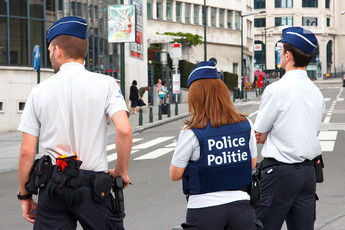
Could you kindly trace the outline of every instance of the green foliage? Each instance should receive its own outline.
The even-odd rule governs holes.
[[[188,77],[190,73],[197,65],[193,63],[189,62],[185,60],[180,60],[179,62],[179,66],[181,81],[181,88],[187,88],[187,83]]]
[[[238,85],[238,75],[233,73],[225,72],[224,73],[224,83],[227,85],[228,89],[233,90],[235,86],[236,88]]]
[[[189,45],[195,46],[203,43],[202,37],[203,39],[203,37],[197,34],[186,33],[178,32],[177,33],[171,32],[166,32],[162,34],[164,35],[177,36],[181,38],[174,39],[173,42],[180,43],[181,43],[184,45]],[[157,34],[159,34],[158,32]]]

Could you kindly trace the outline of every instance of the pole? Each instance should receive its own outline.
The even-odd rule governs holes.
[[[241,94],[240,98],[243,99],[243,90],[244,86],[243,79],[244,78],[243,73],[243,16],[244,15],[240,14],[241,20],[241,62],[240,60],[241,68]]]
[[[203,18],[204,26],[204,61],[207,61],[207,46],[206,31],[206,23],[207,25],[206,16],[206,0],[204,0],[203,12],[204,12]]]
[[[40,67],[39,65],[37,72],[37,84],[41,83],[40,82]],[[39,154],[39,140],[36,147],[36,154]]]
[[[121,81],[120,85],[123,96],[125,99],[125,57],[124,53],[125,47],[125,43],[121,43],[120,46],[120,69]],[[121,0],[120,4],[124,4],[124,0]]]
[[[265,76],[265,80],[267,75],[267,74],[266,70],[267,72],[267,34],[266,33],[267,29],[265,28],[264,27],[265,33],[265,61],[264,59],[265,63],[265,71],[264,69]]]

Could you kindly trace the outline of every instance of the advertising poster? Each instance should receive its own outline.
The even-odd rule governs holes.
[[[108,8],[108,42],[111,43],[134,42],[136,41],[136,22],[135,5],[110,5]]]
[[[130,44],[130,56],[135,57],[141,59],[143,59],[143,7],[142,0],[132,0],[131,3],[135,6],[136,10],[136,42]]]

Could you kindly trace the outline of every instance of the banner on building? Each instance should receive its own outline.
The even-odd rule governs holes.
[[[108,8],[108,42],[111,43],[134,42],[136,42],[136,20],[135,5],[109,5]]]
[[[135,6],[136,10],[136,42],[132,43],[130,43],[130,56],[135,57],[141,59],[143,59],[143,5],[142,0],[132,0],[131,3],[132,4]]]

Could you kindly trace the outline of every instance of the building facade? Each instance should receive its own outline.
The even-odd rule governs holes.
[[[28,96],[31,90],[37,83],[38,79],[37,74],[33,69],[33,49],[35,45],[40,45],[41,57],[40,81],[43,81],[54,74],[51,67],[46,41],[46,32],[53,23],[65,16],[76,16],[84,18],[88,24],[88,30],[89,48],[85,62],[85,66],[88,70],[109,75],[117,79],[122,79],[125,83],[124,95],[128,95],[130,86],[132,79],[138,78],[137,72],[142,73],[147,73],[147,63],[146,46],[146,39],[144,31],[146,22],[146,4],[141,0],[125,0],[123,4],[135,4],[137,12],[137,18],[141,23],[141,31],[143,35],[140,40],[135,43],[124,45],[124,69],[127,69],[123,78],[120,75],[120,45],[117,43],[108,43],[108,14],[107,10],[109,5],[120,4],[120,0],[0,0],[0,117],[0,132],[15,131],[19,123],[21,114]],[[147,85],[147,75],[139,76],[138,83],[142,85]]]
[[[264,17],[260,16],[255,16],[254,22],[255,44],[255,68],[263,70],[271,77],[275,77],[279,75],[279,49],[276,47],[280,45],[282,30],[283,28],[293,26],[300,26],[314,32],[318,40],[318,46],[315,52],[315,56],[307,68],[308,76],[312,79],[323,79],[327,77],[331,77],[340,76],[345,71],[344,67],[345,61],[344,51],[345,45],[345,15],[341,15],[345,8],[345,1],[331,0],[254,0],[254,11],[257,12],[264,9],[267,13]]]
[[[166,37],[157,35],[157,33],[162,34],[166,32],[178,32],[196,34],[202,36],[204,41],[204,19],[203,14],[204,4],[206,1],[206,39],[207,43],[206,54],[206,61],[214,57],[217,61],[217,67],[218,71],[225,71],[235,73],[241,76],[241,22],[243,19],[243,59],[244,73],[248,79],[252,79],[253,63],[254,49],[253,51],[254,37],[253,24],[254,16],[246,14],[253,14],[253,0],[219,0],[215,1],[191,0],[147,0],[147,16],[148,18],[147,25],[149,29],[147,32],[148,40],[148,46],[159,43],[168,51],[170,51],[169,44],[173,41]],[[182,59],[195,63],[204,60],[205,45],[201,44],[196,46],[186,45],[182,46]]]

